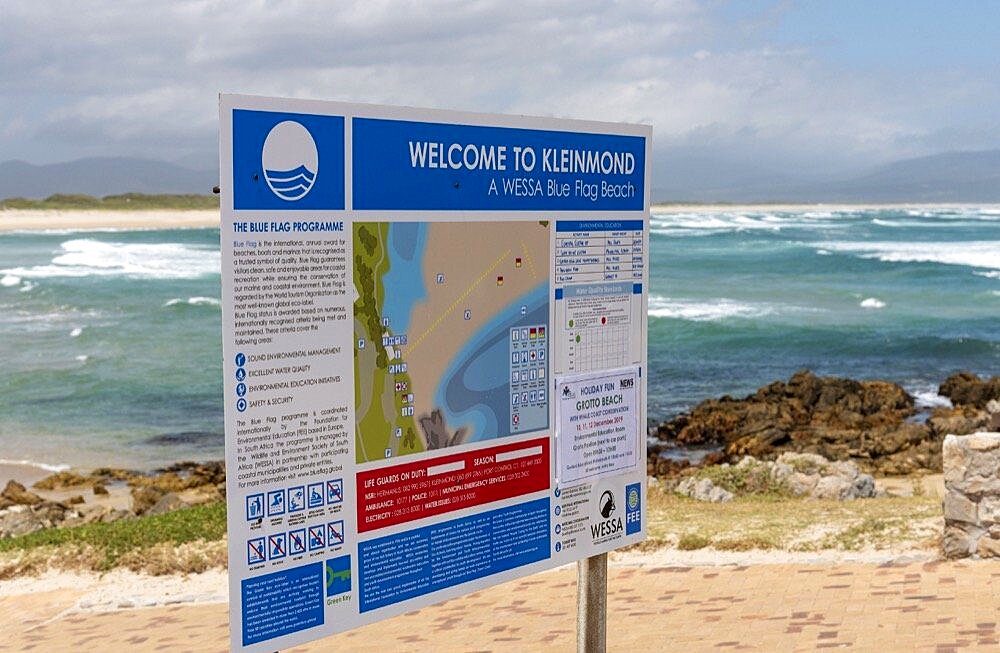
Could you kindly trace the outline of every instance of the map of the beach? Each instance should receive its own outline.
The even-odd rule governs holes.
[[[354,304],[357,462],[361,463],[548,428],[548,338],[549,302],[548,269],[550,235],[548,222],[459,223],[455,222],[370,222],[353,224],[354,282],[357,295]]]

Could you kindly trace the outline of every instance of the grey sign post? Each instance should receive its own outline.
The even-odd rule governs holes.
[[[607,553],[578,560],[578,594],[577,601],[578,613],[577,636],[577,653],[606,653],[607,596]]]

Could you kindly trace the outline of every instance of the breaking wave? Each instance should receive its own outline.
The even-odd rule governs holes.
[[[40,278],[105,276],[123,276],[133,278],[160,279],[190,279],[220,273],[221,260],[219,250],[173,243],[145,244],[105,242],[92,239],[75,239],[62,242],[59,251],[49,264],[0,270],[5,277]]]

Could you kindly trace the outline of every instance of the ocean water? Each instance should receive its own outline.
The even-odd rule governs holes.
[[[1000,211],[991,209],[917,210],[894,209],[782,213],[762,211],[706,214],[653,215],[651,226],[649,325],[649,417],[659,419],[672,416],[705,398],[728,394],[740,397],[771,381],[785,379],[802,367],[823,375],[888,379],[901,384],[925,407],[944,403],[935,390],[950,373],[965,369],[981,374],[1000,374]]]
[[[154,467],[180,459],[209,459],[223,456],[219,230],[0,233],[0,451],[0,460],[29,460],[49,465]]]
[[[649,331],[649,417],[662,420],[718,394],[743,395],[806,366],[821,374],[890,379],[901,383],[926,406],[941,402],[934,390],[949,373],[965,368],[981,374],[1000,374],[1000,210],[965,209],[924,211],[898,210],[778,213],[765,211],[654,215],[651,224]],[[181,459],[207,459],[223,457],[219,249],[217,229],[1,233],[0,245],[0,461],[30,460],[48,465],[156,467]]]

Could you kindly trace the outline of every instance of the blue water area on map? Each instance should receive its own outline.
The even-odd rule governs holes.
[[[409,223],[395,223],[389,226],[389,251],[391,259],[390,268],[383,278],[384,288],[391,288],[391,293],[386,293],[383,309],[383,317],[389,317],[391,333],[398,335],[406,333],[414,305],[426,297],[426,290],[423,278],[423,255],[427,237],[428,225],[424,223],[411,222]]]
[[[547,323],[549,315],[549,289],[546,281],[499,312],[497,316],[472,336],[443,375],[434,397],[435,406],[440,407],[449,428],[453,430],[463,426],[470,428],[469,441],[478,441],[509,435],[510,413],[509,336],[511,328]],[[545,422],[537,424],[522,423],[520,433],[548,427],[546,414]],[[526,307],[525,314],[521,314],[521,306]]]

